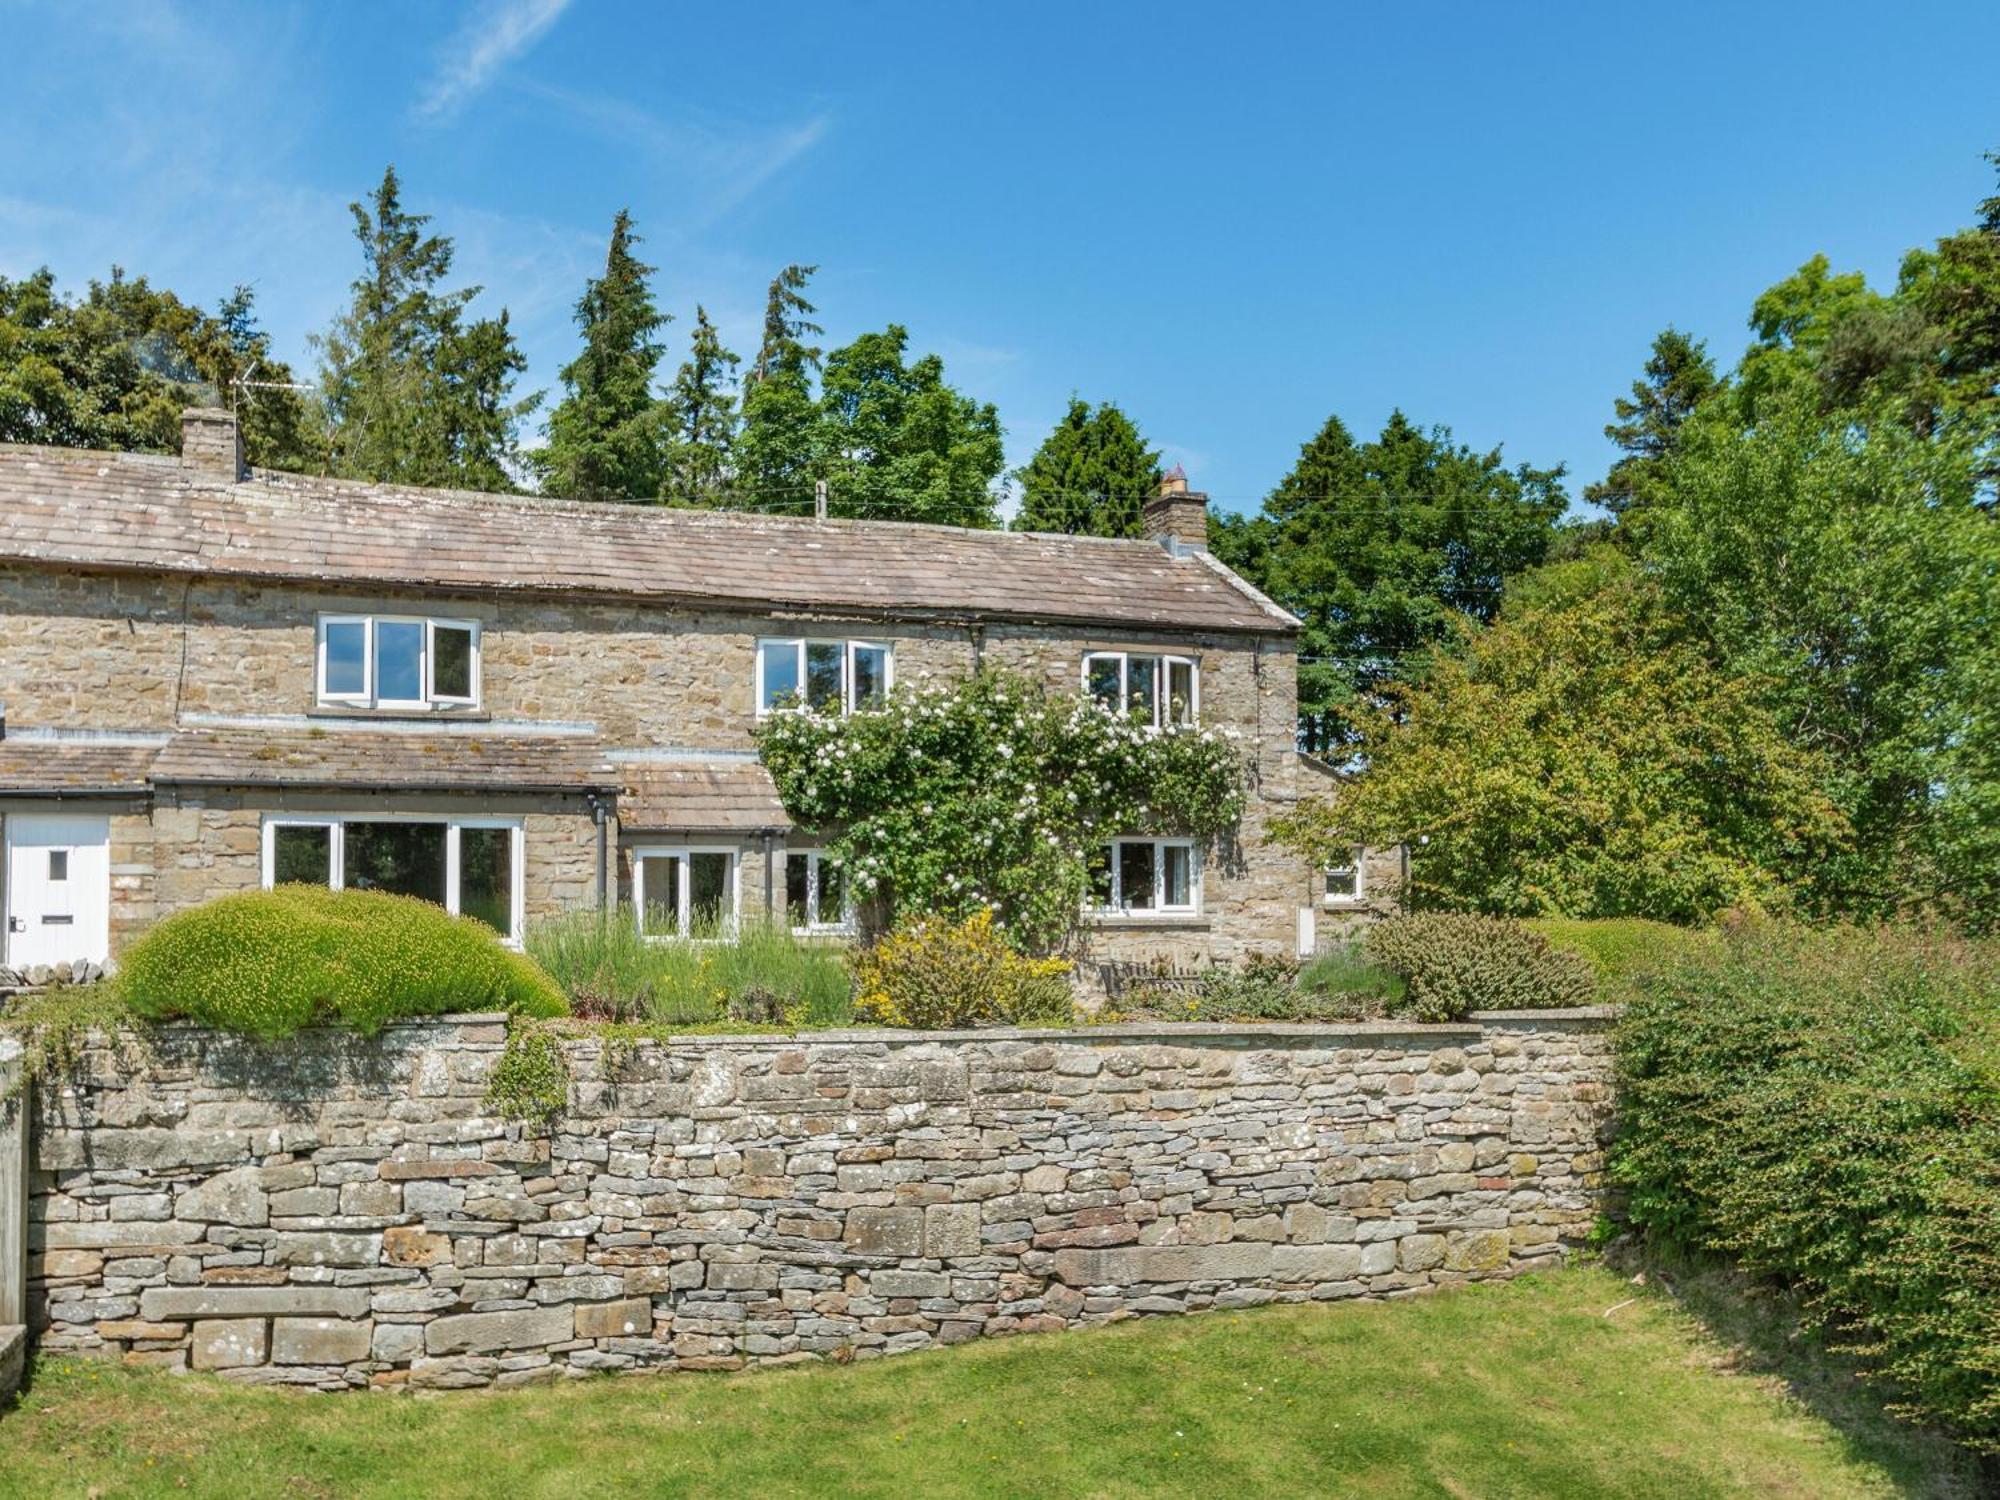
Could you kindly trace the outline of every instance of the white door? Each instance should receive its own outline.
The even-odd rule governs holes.
[[[5,819],[6,869],[6,965],[17,970],[80,959],[104,962],[108,953],[109,861],[108,820],[105,816],[9,814]]]

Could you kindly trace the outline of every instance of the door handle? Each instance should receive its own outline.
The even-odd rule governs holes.
[[[8,920],[8,931],[17,933],[27,931],[26,920],[18,916],[10,916]]]

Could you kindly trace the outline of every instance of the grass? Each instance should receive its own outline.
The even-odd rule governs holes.
[[[641,938],[630,908],[620,908],[607,919],[592,911],[579,911],[528,924],[525,949],[566,991],[577,1013],[592,1019],[627,1021],[674,1027],[703,1027],[731,1020],[814,1027],[851,1024],[851,982],[842,948],[822,940],[798,937],[778,924],[745,922],[733,937],[701,941]]]
[[[1331,996],[1351,996],[1380,1003],[1385,1009],[1402,1002],[1407,987],[1401,976],[1368,960],[1362,953],[1358,944],[1350,943],[1317,956],[1300,968],[1297,983],[1302,992]]]
[[[0,1495],[206,1495],[571,1497],[702,1494],[983,1496],[1224,1494],[1401,1497],[1839,1497],[1975,1495],[1969,1470],[1935,1441],[1863,1415],[1824,1414],[1789,1396],[1780,1378],[1733,1372],[1733,1360],[1674,1299],[1594,1267],[1384,1304],[1303,1305],[1139,1322],[1083,1333],[1005,1340],[856,1366],[711,1377],[605,1378],[522,1391],[425,1399],[304,1396],[69,1361],[40,1364],[17,1412],[0,1419]]]

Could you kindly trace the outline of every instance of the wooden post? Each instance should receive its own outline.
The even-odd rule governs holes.
[[[30,1116],[32,1101],[23,1079],[22,1045],[12,1038],[0,1037],[0,1156],[0,1327],[26,1324],[27,1219]]]
[[[826,479],[815,480],[815,519],[821,521],[827,520],[828,515],[828,495],[829,487]]]

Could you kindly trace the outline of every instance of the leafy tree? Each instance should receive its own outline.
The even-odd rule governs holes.
[[[667,401],[668,453],[662,497],[673,504],[712,506],[726,503],[733,471],[737,418],[735,399],[730,389],[740,358],[723,345],[704,308],[697,306],[695,327],[688,359],[681,364]]]
[[[540,398],[514,399],[511,384],[525,366],[504,316],[468,321],[465,313],[480,288],[444,289],[454,252],[450,240],[423,232],[429,216],[409,213],[401,204],[399,182],[391,166],[367,205],[350,204],[364,260],[364,274],[353,283],[352,305],[317,342],[322,357],[321,394],[330,424],[333,470],[349,477],[417,484],[508,487],[518,458],[518,425]]]
[[[1631,396],[1614,400],[1616,422],[1605,425],[1604,434],[1624,452],[1603,481],[1587,487],[1583,497],[1619,517],[1645,503],[1660,464],[1672,449],[1683,423],[1721,383],[1703,342],[1670,327],[1654,339],[1642,378],[1632,383]]]
[[[1817,858],[1840,844],[1845,823],[1821,789],[1825,768],[1815,752],[1799,748],[1750,680],[1721,674],[1668,607],[1661,592],[1622,551],[1602,546],[1521,578],[1500,617],[1484,630],[1464,620],[1429,674],[1391,689],[1394,711],[1377,710],[1363,719],[1366,769],[1333,799],[1309,802],[1279,826],[1280,836],[1320,860],[1354,843],[1424,842],[1412,866],[1412,898],[1421,904],[1509,915],[1635,916],[1696,923],[1733,904],[1781,905],[1812,885]]]
[[[821,435],[816,446],[825,459],[834,515],[978,526],[995,525],[993,485],[1004,465],[1002,431],[994,405],[976,403],[945,382],[941,358],[930,354],[906,364],[907,330],[894,323],[881,332],[865,334],[828,356],[819,409]]]
[[[1940,240],[1933,251],[1912,251],[1903,264],[1897,295],[1920,311],[1935,340],[1941,421],[1972,446],[1989,505],[1994,502],[1994,483],[2000,480],[2000,192],[1981,203],[1979,226]],[[1986,158],[2000,169],[2000,151]]]
[[[1158,452],[1148,446],[1128,417],[1114,404],[1106,402],[1095,408],[1073,396],[1064,416],[1027,465],[1015,473],[1022,490],[1022,506],[1014,522],[1015,529],[1134,538],[1143,534],[1143,502],[1157,490],[1161,477]]]
[[[633,250],[641,238],[633,231],[629,211],[620,209],[614,220],[604,273],[588,282],[574,314],[584,339],[584,350],[561,372],[566,394],[550,415],[548,444],[534,459],[545,493],[585,500],[651,500],[660,494],[663,476],[662,414],[651,384],[662,349],[655,336],[670,318],[656,309],[646,282],[655,269],[639,260]]]
[[[1307,750],[1342,754],[1353,748],[1369,705],[1379,702],[1385,682],[1419,666],[1426,649],[1448,637],[1459,614],[1481,621],[1495,617],[1508,578],[1543,561],[1566,503],[1561,468],[1504,467],[1498,449],[1482,454],[1454,442],[1448,428],[1419,429],[1398,410],[1375,441],[1358,446],[1337,416],[1328,420],[1254,519],[1222,518],[1210,529],[1215,553],[1305,622],[1299,653],[1300,740]]]
[[[1112,835],[1147,830],[1204,838],[1223,833],[1242,815],[1244,782],[1240,756],[1226,736],[1187,725],[1156,731],[1018,674],[990,671],[942,685],[897,689],[883,710],[844,716],[803,710],[768,715],[757,727],[758,747],[790,814],[801,827],[819,830],[883,921],[928,915],[958,920],[995,912],[1012,945],[1033,953],[1062,947],[1073,934],[1091,889],[1092,863]]]
[[[252,291],[240,286],[211,315],[115,267],[108,281],[92,281],[81,301],[61,297],[47,268],[15,281],[0,276],[0,441],[170,453],[178,451],[182,410],[196,404],[233,406],[240,414],[248,459],[255,464],[295,469],[316,468],[320,448],[289,368],[270,357],[268,336],[256,325]]]
[[[746,381],[742,405],[742,427],[737,446],[739,484],[752,504],[791,509],[809,508],[821,458],[818,414],[812,391],[812,376],[819,366],[821,349],[804,341],[824,330],[809,318],[817,309],[803,295],[816,266],[789,265],[770,283],[762,344]]]

